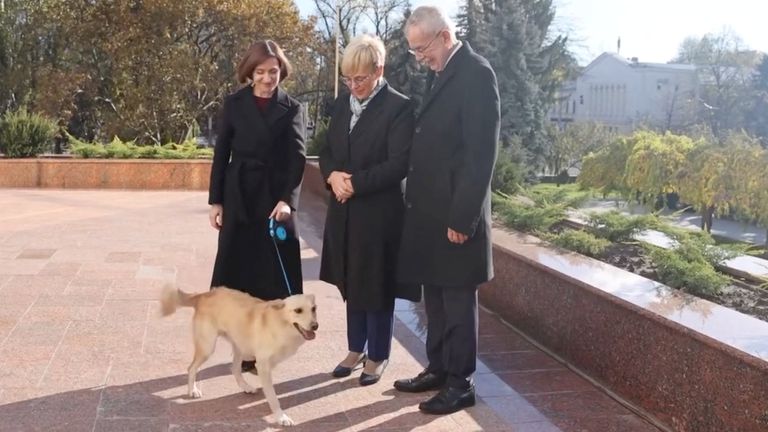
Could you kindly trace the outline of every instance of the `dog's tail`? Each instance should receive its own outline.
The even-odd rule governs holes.
[[[160,301],[161,303],[161,316],[167,316],[173,314],[177,309],[179,307],[192,307],[196,306],[196,295],[186,293],[169,284],[164,287],[162,292]]]

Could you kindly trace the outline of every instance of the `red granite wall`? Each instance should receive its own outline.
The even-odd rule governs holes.
[[[535,238],[496,229],[494,233],[494,259],[496,278],[479,290],[481,302],[523,332],[611,390],[677,431],[696,432],[751,432],[768,431],[768,323],[703,300],[686,295],[628,272],[576,254],[560,251],[542,244]]]
[[[211,160],[138,160],[102,159],[0,159],[0,187],[40,188],[125,189],[140,189],[144,190],[163,189],[208,190]]]

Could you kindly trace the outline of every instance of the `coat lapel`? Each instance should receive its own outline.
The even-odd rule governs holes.
[[[349,127],[351,116],[351,111],[349,107],[349,95],[341,96],[337,99],[336,103],[341,105],[334,108],[334,112],[329,130],[327,139],[329,145],[333,148],[333,152],[337,161],[341,163],[344,170],[348,166],[349,152]]]
[[[282,117],[288,112],[290,105],[287,94],[278,86],[276,98],[269,104],[267,109],[263,114],[267,124],[271,127]]]
[[[418,115],[419,118],[425,112],[426,112],[430,104],[450,80],[454,74],[458,64],[462,61],[464,56],[468,53],[469,45],[464,41],[461,46],[454,56],[448,63],[445,69],[431,79],[432,88],[428,91]]]
[[[369,124],[376,121],[378,112],[380,111],[383,105],[383,102],[386,97],[384,93],[389,91],[388,84],[384,84],[378,93],[376,94],[363,111],[360,117],[349,134],[349,140],[352,141],[363,132],[369,129]],[[351,119],[351,110],[349,116]]]
[[[287,94],[282,89],[278,87],[276,96],[269,104],[265,112],[260,112],[253,95],[252,89],[249,85],[238,92],[240,110],[245,119],[245,123],[251,130],[251,136],[258,136],[267,137],[270,143],[274,145],[274,138],[271,131],[275,130],[275,125],[288,111],[290,107],[290,102]]]
[[[246,86],[238,92],[238,101],[239,111],[244,120],[244,123],[249,130],[250,128],[249,136],[255,136],[270,137],[271,142],[271,138],[270,129],[264,117],[259,111],[259,109],[255,101],[251,86]]]

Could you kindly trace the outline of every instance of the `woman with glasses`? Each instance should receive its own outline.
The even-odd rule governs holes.
[[[386,50],[380,38],[364,35],[353,39],[344,51],[341,66],[344,82],[349,90],[349,95],[343,95],[336,100],[327,134],[327,141],[320,155],[320,169],[331,193],[326,218],[320,275],[320,279],[337,286],[346,302],[348,353],[331,373],[336,377],[347,377],[359,364],[365,364],[358,382],[363,386],[377,383],[388,362],[393,331],[393,310],[396,297],[418,301],[421,293],[417,286],[398,286],[395,281],[396,259],[405,209],[400,185],[407,172],[410,145],[413,131],[413,110],[409,99],[391,88],[383,77]]]

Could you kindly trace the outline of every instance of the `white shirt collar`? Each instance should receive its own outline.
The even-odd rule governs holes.
[[[441,71],[439,72],[442,72],[447,66],[450,61],[463,44],[462,45],[462,41],[457,41],[447,59]]]

